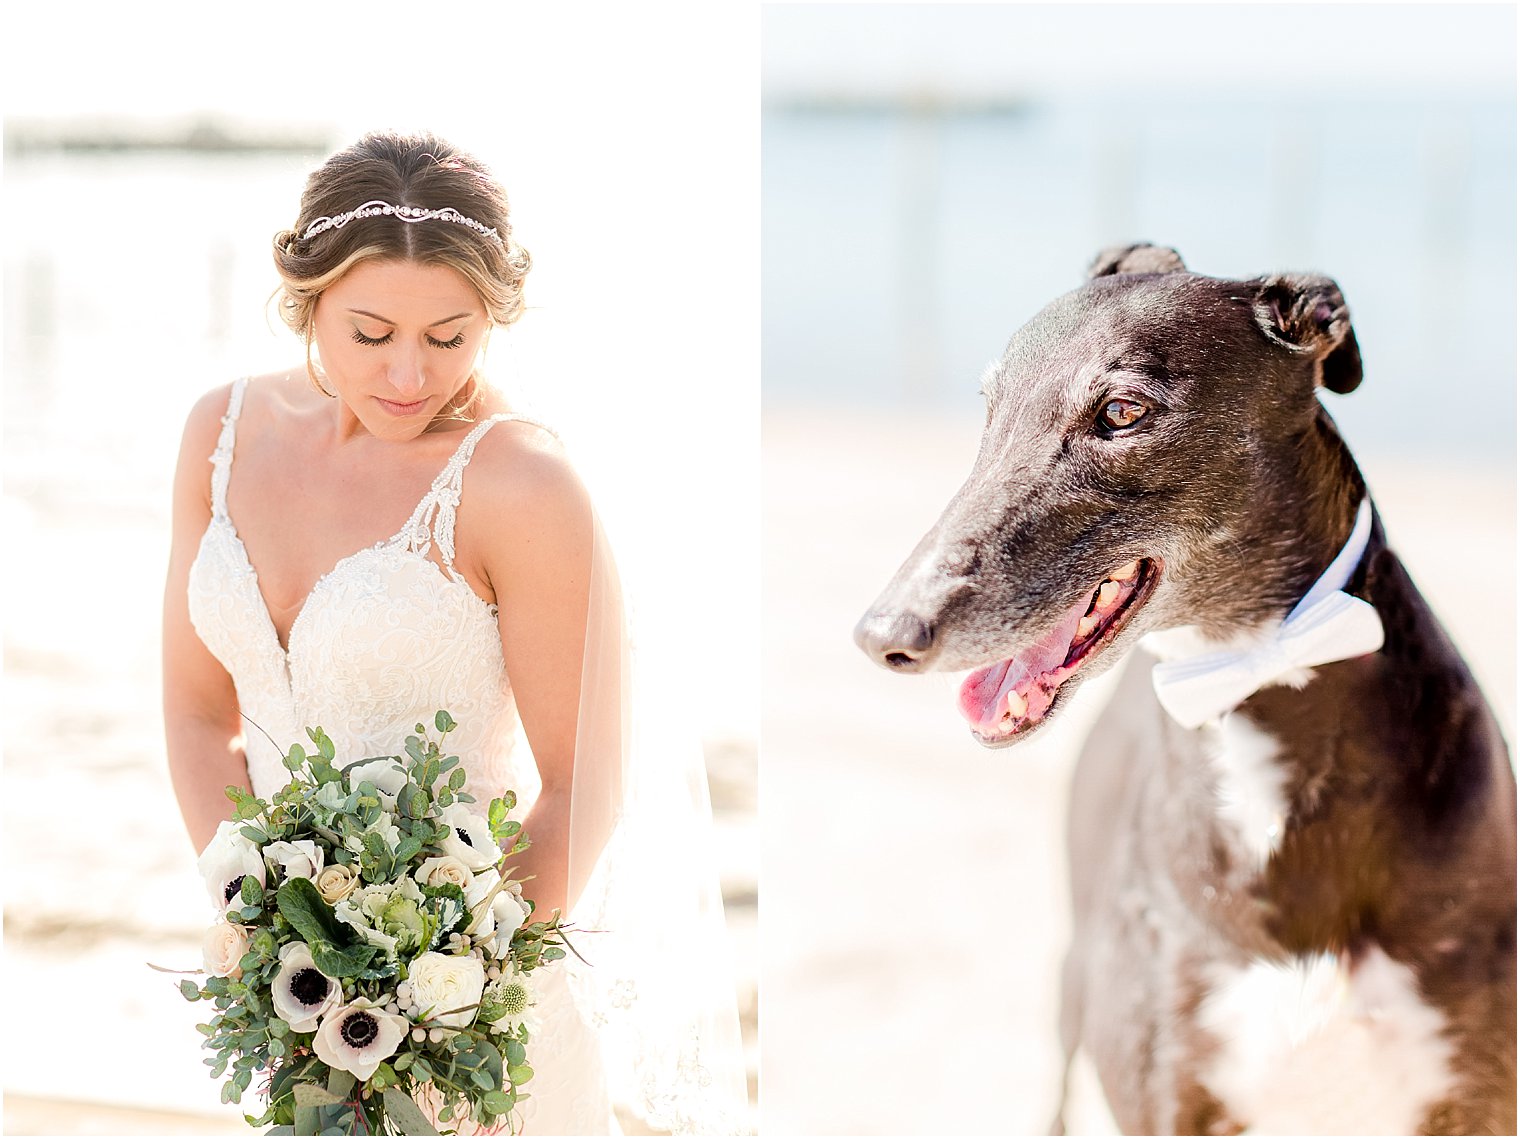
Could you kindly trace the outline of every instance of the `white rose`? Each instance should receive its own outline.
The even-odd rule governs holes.
[[[325,861],[324,851],[313,840],[279,841],[267,844],[262,851],[265,860],[280,866],[284,879],[297,878],[314,879],[322,869]]]
[[[365,998],[358,998],[351,1004],[334,1010],[324,1018],[313,1040],[313,1047],[319,1059],[331,1067],[347,1071],[360,1080],[369,1080],[384,1060],[395,1053],[410,1027],[406,1018],[385,1012]]]
[[[241,833],[241,827],[248,823],[225,819],[219,826],[216,834],[198,858],[198,866],[210,895],[219,912],[223,911],[234,901],[243,876],[253,876],[262,887],[267,881],[266,868],[257,846]]]
[[[296,1032],[311,1032],[316,1030],[319,1018],[339,1003],[342,994],[340,982],[317,969],[308,946],[304,942],[294,941],[283,946],[279,954],[281,965],[271,987],[271,995],[275,1011]]]
[[[494,866],[500,861],[501,851],[492,835],[487,819],[471,810],[465,805],[456,803],[442,809],[439,820],[452,830],[440,844],[445,854],[458,858],[478,874],[485,867]]]
[[[240,978],[242,974],[240,960],[248,951],[248,940],[246,932],[242,926],[224,921],[219,921],[208,929],[202,944],[203,961],[206,971],[214,976]]]
[[[361,763],[348,770],[349,786],[356,790],[361,782],[368,781],[374,786],[381,801],[388,810],[395,807],[396,797],[408,780],[399,760],[392,757],[381,757]]]
[[[475,1005],[479,1002],[485,983],[485,968],[476,956],[451,956],[430,952],[421,955],[410,966],[407,977],[411,987],[411,998],[418,1011],[433,1024],[455,1027],[466,1027],[472,1023],[476,1015]]]
[[[333,864],[321,869],[315,880],[315,884],[321,897],[329,904],[335,904],[347,898],[355,889],[358,883],[358,876],[351,867],[340,864]]]
[[[456,857],[446,855],[427,859],[417,868],[413,876],[421,885],[438,886],[446,884],[455,884],[466,890],[472,886],[475,878],[468,866]]]

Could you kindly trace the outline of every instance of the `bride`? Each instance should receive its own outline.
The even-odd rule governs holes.
[[[222,788],[236,784],[267,800],[287,779],[280,750],[321,724],[348,760],[392,752],[415,724],[446,708],[460,725],[450,739],[480,803],[515,788],[531,845],[513,865],[540,915],[565,914],[591,967],[568,961],[542,987],[523,1125],[530,1134],[616,1134],[613,1103],[626,1103],[653,1126],[676,1131],[734,1131],[743,1102],[742,1073],[713,872],[688,854],[704,836],[706,800],[699,762],[673,772],[670,749],[653,741],[636,699],[618,583],[589,499],[552,430],[520,415],[481,377],[480,356],[491,334],[519,318],[530,257],[512,238],[504,191],[478,161],[434,137],[373,134],[333,156],[308,178],[297,223],[274,238],[282,317],[305,344],[305,366],[212,390],[190,412],[178,461],[164,623],[164,710],[171,777],[192,842],[201,850],[232,810]]]

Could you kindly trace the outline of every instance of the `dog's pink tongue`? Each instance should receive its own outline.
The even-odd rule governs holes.
[[[1036,684],[1039,678],[1058,669],[1066,660],[1078,623],[1088,610],[1091,598],[1084,597],[1065,614],[1057,625],[1037,644],[1012,658],[977,670],[962,683],[958,702],[961,713],[973,728],[989,734],[1000,724],[1007,706],[1006,697],[1009,692],[1018,689],[1028,702],[1026,717],[1036,719],[1043,715],[1053,700],[1053,693]]]

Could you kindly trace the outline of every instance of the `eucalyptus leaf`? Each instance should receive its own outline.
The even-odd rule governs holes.
[[[414,1101],[397,1087],[387,1087],[383,1093],[383,1100],[387,1113],[403,1135],[435,1135],[439,1134]]]
[[[294,1133],[301,1135],[314,1135],[320,1132],[320,1117],[318,1108],[297,1106],[294,1115]]]
[[[334,1093],[328,1089],[316,1084],[303,1082],[296,1085],[294,1089],[294,1098],[298,1107],[308,1107],[312,1108],[343,1103],[345,1096]]]
[[[356,1079],[354,1075],[341,1069],[335,1068],[330,1071],[326,1090],[346,1101],[356,1084]]]
[[[488,1092],[482,1099],[482,1106],[493,1115],[503,1114],[510,1110],[513,1105],[513,1098],[507,1093],[500,1090]]]

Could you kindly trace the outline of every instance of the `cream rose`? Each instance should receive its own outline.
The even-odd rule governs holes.
[[[340,864],[333,864],[322,868],[315,879],[315,885],[322,899],[330,904],[335,904],[347,898],[359,884],[356,872],[348,866]]]
[[[456,885],[467,891],[473,884],[474,876],[467,864],[455,857],[446,855],[426,859],[415,871],[413,876],[420,884],[428,886]]]
[[[248,940],[246,931],[242,926],[224,921],[219,921],[208,929],[204,938],[202,948],[204,966],[207,972],[215,976],[237,979],[242,975],[240,961],[248,951]]]
[[[322,870],[325,860],[325,853],[314,841],[309,840],[279,841],[267,844],[263,850],[264,859],[271,864],[280,867],[283,878],[288,879],[297,877],[312,879]]]
[[[411,998],[419,1013],[435,1025],[465,1027],[473,1022],[477,1010],[469,1007],[479,1003],[485,983],[485,971],[482,962],[475,956],[450,956],[434,952],[421,954],[411,965],[407,977],[411,987]]]

